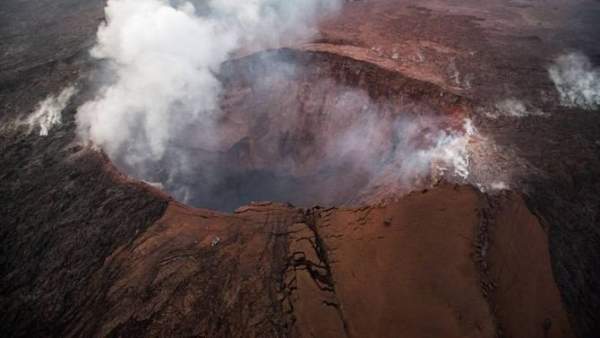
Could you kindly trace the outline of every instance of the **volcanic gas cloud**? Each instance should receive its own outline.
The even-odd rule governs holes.
[[[401,193],[430,182],[432,174],[465,179],[469,176],[469,139],[477,132],[463,113],[449,115],[444,105],[431,103],[437,93],[425,92],[418,97],[401,91],[385,90],[387,79],[381,78],[368,86],[360,79],[373,71],[358,62],[329,55],[306,55],[281,48],[289,41],[308,40],[315,36],[317,23],[323,16],[334,15],[340,5],[338,0],[275,1],[269,0],[246,2],[219,0],[204,2],[148,0],[110,0],[106,8],[106,22],[98,29],[98,41],[91,54],[101,61],[103,73],[95,98],[79,107],[77,118],[80,136],[101,147],[124,172],[163,188],[180,200],[198,206],[229,210],[252,200],[278,200],[301,204],[350,204]],[[409,85],[402,89],[410,92],[414,86]]]

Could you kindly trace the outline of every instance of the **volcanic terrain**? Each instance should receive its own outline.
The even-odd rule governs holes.
[[[88,53],[96,43],[98,26],[105,18],[105,0],[3,0],[0,8],[0,336],[5,337],[471,337],[600,337],[600,109],[596,106],[566,105],[549,71],[562,55],[586,55],[592,67],[600,65],[600,2],[590,0],[492,1],[382,0],[345,1],[337,11],[323,17],[309,41],[285,41],[275,47],[240,49],[219,66],[219,116],[210,132],[218,142],[208,145],[202,120],[188,123],[167,145],[164,156],[153,162],[133,162],[126,151],[115,153],[82,139],[79,110],[97,94],[105,66]],[[44,99],[76,84],[76,92],[66,100],[60,121],[45,131],[32,115]]]

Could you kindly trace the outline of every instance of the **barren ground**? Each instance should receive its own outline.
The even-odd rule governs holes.
[[[480,131],[496,143],[493,165],[473,174],[483,177],[511,171],[511,190],[492,196],[466,185],[442,183],[385,203],[365,203],[360,207],[294,207],[285,200],[250,204],[243,200],[235,213],[211,211],[210,199],[196,201],[205,208],[187,207],[152,187],[127,177],[102,153],[77,145],[73,118],[77,106],[86,100],[89,90],[78,95],[63,114],[64,123],[46,137],[5,128],[0,133],[0,333],[6,337],[70,336],[195,336],[212,337],[249,336],[346,337],[596,337],[600,331],[599,153],[600,118],[597,113],[561,107],[546,70],[556,56],[570,50],[582,51],[599,64],[600,4],[596,1],[348,1],[340,14],[323,22],[316,40],[280,51],[304,60],[307,68],[319,65],[338,81],[366,90],[373,99],[406,97],[433,110],[471,116]],[[0,5],[0,118],[4,124],[33,110],[37,102],[87,74],[94,67],[86,54],[103,14],[102,0],[21,1],[5,0]],[[486,119],[482,114],[499,100],[516,97],[550,114],[546,117]],[[310,195],[323,192],[310,186],[296,202],[311,206]],[[231,97],[244,95],[244,84],[231,82]],[[361,69],[362,76],[351,77],[349,70]],[[252,63],[252,54],[237,60]]]

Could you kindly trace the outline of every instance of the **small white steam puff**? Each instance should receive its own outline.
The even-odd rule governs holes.
[[[469,169],[471,158],[471,152],[468,146],[472,140],[478,133],[471,120],[467,118],[463,122],[463,130],[459,132],[442,131],[437,135],[437,139],[434,147],[428,150],[429,161],[431,161],[432,174],[436,177],[440,177],[450,170],[455,175],[463,180],[468,180],[470,173]]]
[[[569,107],[577,107],[588,110],[597,110],[600,106],[600,68],[594,67],[589,59],[584,55],[580,53],[570,53],[557,58],[555,62],[549,69],[549,75],[555,86],[560,96],[561,105]]]
[[[485,114],[488,118],[495,119],[502,117],[521,118],[531,116],[536,116],[545,117],[550,116],[546,113],[545,113],[537,108],[531,106],[522,101],[515,98],[507,98],[496,103],[494,108],[489,111],[485,111]]]
[[[39,136],[47,136],[51,128],[62,123],[62,113],[69,101],[76,92],[75,86],[68,86],[61,91],[58,95],[50,95],[38,104],[36,110],[23,121],[22,123],[29,126],[29,132],[32,132],[34,129],[39,128]]]

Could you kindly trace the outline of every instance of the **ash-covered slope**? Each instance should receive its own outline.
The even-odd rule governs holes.
[[[62,122],[45,138],[15,125],[15,118],[33,111],[37,102],[71,84],[92,67],[86,56],[102,14],[103,1],[59,1],[7,2],[0,5],[0,121],[0,336],[324,336],[565,337],[594,337],[600,332],[598,206],[598,135],[600,127],[597,111],[561,107],[546,69],[555,56],[573,47],[597,59],[597,3],[584,1],[529,4],[506,1],[470,2],[357,1],[347,3],[338,17],[322,24],[320,41],[292,48],[298,53],[347,61],[323,66],[338,69],[361,64],[375,74],[389,74],[391,81],[420,83],[428,90],[411,93],[429,98],[437,91],[478,108],[472,115],[480,131],[493,140],[500,157],[486,170],[474,172],[479,177],[511,172],[510,188],[525,193],[505,192],[493,198],[470,187],[444,184],[382,205],[340,209],[300,208],[274,203],[253,203],[230,215],[183,206],[157,190],[121,175],[101,152],[80,146],[75,134],[74,110],[88,98],[86,87],[63,112]],[[499,100],[515,98],[550,115],[533,114],[523,119],[509,116],[485,117]],[[398,94],[377,84],[373,90],[384,96]]]

